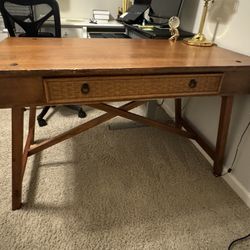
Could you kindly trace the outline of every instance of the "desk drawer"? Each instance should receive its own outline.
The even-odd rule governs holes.
[[[44,83],[47,101],[48,103],[81,102],[95,102],[119,100],[152,99],[161,97],[182,96],[211,95],[219,93],[223,74],[198,74],[196,75],[165,75],[143,76],[131,76],[103,77],[92,77],[58,78],[50,78],[44,79]]]

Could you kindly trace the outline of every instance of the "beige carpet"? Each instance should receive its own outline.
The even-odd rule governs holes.
[[[24,181],[24,204],[23,209],[11,212],[11,199],[10,162],[11,156],[10,133],[10,110],[0,110],[0,250],[17,249],[84,249],[89,250],[96,249],[100,250],[113,249],[135,250],[188,249],[226,249],[231,241],[250,232],[250,211],[221,178],[215,178],[208,163],[189,141],[174,135],[152,128],[139,128],[120,130],[109,130],[107,123],[55,146],[29,159]],[[37,139],[52,135],[81,122],[76,116],[63,108],[50,117],[48,126],[43,128],[37,128]],[[250,243],[246,242],[235,247],[234,249],[250,249]],[[88,119],[99,113],[93,110],[88,110]]]

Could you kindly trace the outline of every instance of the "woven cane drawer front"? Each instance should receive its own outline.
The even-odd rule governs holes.
[[[44,83],[47,101],[48,103],[73,102],[85,102],[121,100],[143,99],[152,98],[178,96],[205,95],[210,95],[219,93],[222,78],[222,74],[199,74],[195,75],[165,75],[143,76],[105,77],[87,77],[65,78],[52,78],[44,79]]]

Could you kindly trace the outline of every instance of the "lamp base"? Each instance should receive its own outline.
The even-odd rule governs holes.
[[[200,33],[197,34],[191,38],[186,38],[182,41],[186,44],[193,46],[197,46],[208,47],[213,46],[213,42],[206,39],[205,35],[204,35]]]

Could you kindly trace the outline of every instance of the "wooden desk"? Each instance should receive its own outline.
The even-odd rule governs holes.
[[[12,210],[19,209],[21,205],[22,181],[28,156],[35,154],[42,150],[82,132],[116,116],[120,116],[169,131],[196,140],[211,157],[214,161],[214,174],[219,177],[222,172],[223,160],[233,101],[233,94],[250,94],[250,58],[233,52],[216,47],[207,48],[191,47],[179,42],[175,44],[165,40],[85,39],[9,38],[0,43],[0,108],[12,108]],[[35,111],[37,105],[50,105],[71,104],[74,103],[82,103],[107,112],[103,115],[55,137],[36,144],[34,140],[35,124]],[[181,96],[207,96],[209,95],[220,95],[222,100],[216,147],[212,147],[181,115]],[[127,112],[140,105],[146,100],[169,97],[175,97],[176,111],[175,125],[165,124]],[[30,106],[29,132],[25,146],[23,149],[23,113],[26,106]],[[123,101],[126,100],[132,101],[118,108],[102,103],[110,101]]]

